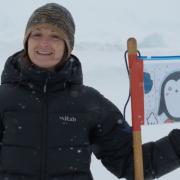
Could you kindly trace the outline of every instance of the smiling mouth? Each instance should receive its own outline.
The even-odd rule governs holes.
[[[52,52],[44,51],[37,51],[35,52],[39,55],[43,55],[47,56],[48,55],[52,55]]]

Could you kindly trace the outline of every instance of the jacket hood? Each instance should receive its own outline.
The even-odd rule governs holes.
[[[53,72],[41,69],[31,64],[24,63],[23,54],[23,50],[19,52],[18,52],[7,59],[4,68],[1,78],[1,84],[21,84],[27,86],[34,86],[39,89],[39,88],[42,89],[45,83],[48,85],[49,89],[60,89],[67,86],[67,85],[76,84],[82,84],[83,82],[82,71],[81,64],[77,57],[73,55],[71,55],[69,59],[63,67],[57,71]]]

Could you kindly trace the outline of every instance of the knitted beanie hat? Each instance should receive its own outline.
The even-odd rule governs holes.
[[[66,51],[67,58],[69,57],[73,49],[74,45],[74,44],[75,24],[72,16],[70,12],[64,7],[58,4],[54,3],[48,3],[38,8],[33,12],[28,21],[25,32],[24,41],[24,47],[27,53],[27,41],[30,34],[34,26],[35,27],[41,24],[48,24],[55,28],[60,34],[60,37],[65,41],[66,47]]]

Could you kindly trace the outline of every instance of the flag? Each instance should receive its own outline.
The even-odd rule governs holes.
[[[139,108],[139,117],[143,116],[140,123],[146,125],[151,125],[167,123],[180,122],[180,56],[150,56],[152,57],[144,56],[134,56],[136,57],[135,61],[135,65],[130,70],[130,74],[134,75],[135,83],[136,83],[135,88],[139,88],[138,92],[138,96],[131,97],[136,99],[137,103],[136,103]],[[139,64],[141,64],[141,68],[139,68]],[[137,77],[138,75],[143,77]],[[133,81],[133,79],[130,80]]]

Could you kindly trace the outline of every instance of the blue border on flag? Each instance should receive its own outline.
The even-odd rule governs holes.
[[[141,60],[180,60],[180,56],[138,56],[138,59]]]

